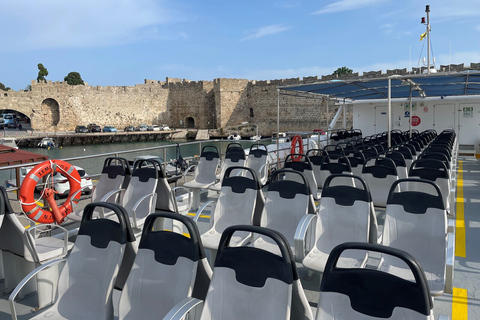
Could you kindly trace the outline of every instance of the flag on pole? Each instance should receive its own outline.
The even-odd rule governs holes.
[[[421,34],[420,37],[420,41],[421,41],[426,37],[427,33],[426,31],[425,33]]]

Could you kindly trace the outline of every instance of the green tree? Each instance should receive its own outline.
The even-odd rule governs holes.
[[[71,72],[63,79],[70,85],[84,85],[84,81],[82,80],[81,75],[77,72]]]
[[[24,90],[25,91],[31,91],[32,90],[32,86],[30,84],[26,86]]]
[[[44,64],[39,63],[37,66],[39,70],[37,78],[37,82],[46,82],[46,81],[45,77],[49,74],[47,70],[43,65]]]
[[[344,66],[339,68],[333,72],[333,75],[340,77],[343,75],[352,74],[353,72],[353,70]]]
[[[0,90],[6,91],[6,88],[4,84],[0,82]]]

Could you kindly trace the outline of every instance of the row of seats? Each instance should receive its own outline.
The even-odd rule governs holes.
[[[433,307],[428,285],[421,267],[415,258],[400,250],[372,244],[360,243],[345,243],[333,248],[327,261],[321,284],[317,310],[315,318],[303,290],[288,242],[281,233],[265,228],[241,225],[227,228],[222,234],[213,270],[209,270],[197,228],[191,220],[181,215],[157,211],[146,218],[138,252],[120,297],[118,311],[118,319],[147,319],[151,318],[182,319],[188,314],[198,319],[318,319],[375,319],[379,317],[394,319],[430,319]],[[107,203],[94,203],[86,206],[75,245],[69,257],[52,261],[34,271],[17,287],[9,298],[12,319],[16,319],[15,296],[28,280],[34,278],[36,273],[63,264],[53,305],[37,314],[32,319],[113,319],[113,306],[112,298],[113,286],[128,242],[134,241],[127,214],[122,207]],[[405,262],[413,276],[412,282],[382,271],[362,268],[346,268],[338,263],[346,251],[379,252],[383,257],[392,256]],[[277,248],[278,255],[259,248],[232,245],[231,241],[236,232],[249,233],[269,239]],[[189,236],[165,230],[161,226],[165,219],[176,220],[187,228]],[[117,219],[94,218],[94,210],[99,207],[111,210]],[[202,267],[207,276],[202,277],[199,271]]]

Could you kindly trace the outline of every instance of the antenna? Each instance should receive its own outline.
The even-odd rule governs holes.
[[[425,12],[427,13],[426,21],[424,16],[420,19],[422,24],[426,24],[426,31],[423,35],[422,33],[421,41],[426,34],[427,40],[427,74],[429,74],[432,72],[436,72],[436,70],[435,69],[431,70],[430,57],[430,32],[431,30],[429,16],[430,11],[430,7],[431,6],[427,5],[426,6]],[[433,59],[434,63],[436,62]]]
[[[430,74],[430,26],[429,19],[430,7],[431,6],[427,5],[426,6],[425,12],[427,13],[427,31],[426,29],[427,35],[427,74]]]

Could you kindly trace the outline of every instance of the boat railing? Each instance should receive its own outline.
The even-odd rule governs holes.
[[[194,152],[194,155],[189,155],[182,158],[189,164],[194,164],[199,159],[203,146],[215,144],[219,145],[219,151],[222,157],[224,156],[227,146],[232,141],[218,139],[216,140],[207,140],[187,142],[142,148],[123,150],[111,152],[70,157],[59,159],[68,162],[74,162],[79,160],[94,159],[100,159],[108,157],[125,157],[125,155],[129,155],[137,153],[144,153],[148,151],[155,151],[160,150],[160,155],[164,160],[164,170],[167,164],[175,164],[178,156],[175,149],[187,146],[198,146],[198,152]],[[8,166],[0,167],[0,173],[5,171],[8,172],[14,171],[15,175],[10,175],[14,180],[19,181],[20,175],[19,170],[23,167],[29,167],[37,165],[42,162],[28,162],[30,163],[17,164]],[[101,167],[99,172],[89,172],[90,177],[93,179],[100,177],[101,173]],[[256,143],[265,143],[269,140],[261,141],[264,139],[258,141],[246,140],[242,141],[250,145]],[[269,166],[270,172],[274,170],[277,165],[277,160],[273,161],[270,161]],[[269,154],[276,159],[277,150],[276,148],[272,150],[269,150]],[[9,192],[15,192],[19,189],[18,185],[17,187],[11,187],[6,190]],[[179,171],[178,177],[185,176],[189,171],[183,172]],[[278,151],[286,151],[290,148],[282,147]],[[173,154],[177,156],[174,159],[167,156]],[[42,186],[41,182],[37,185]],[[285,159],[280,159],[278,160],[282,161]]]

